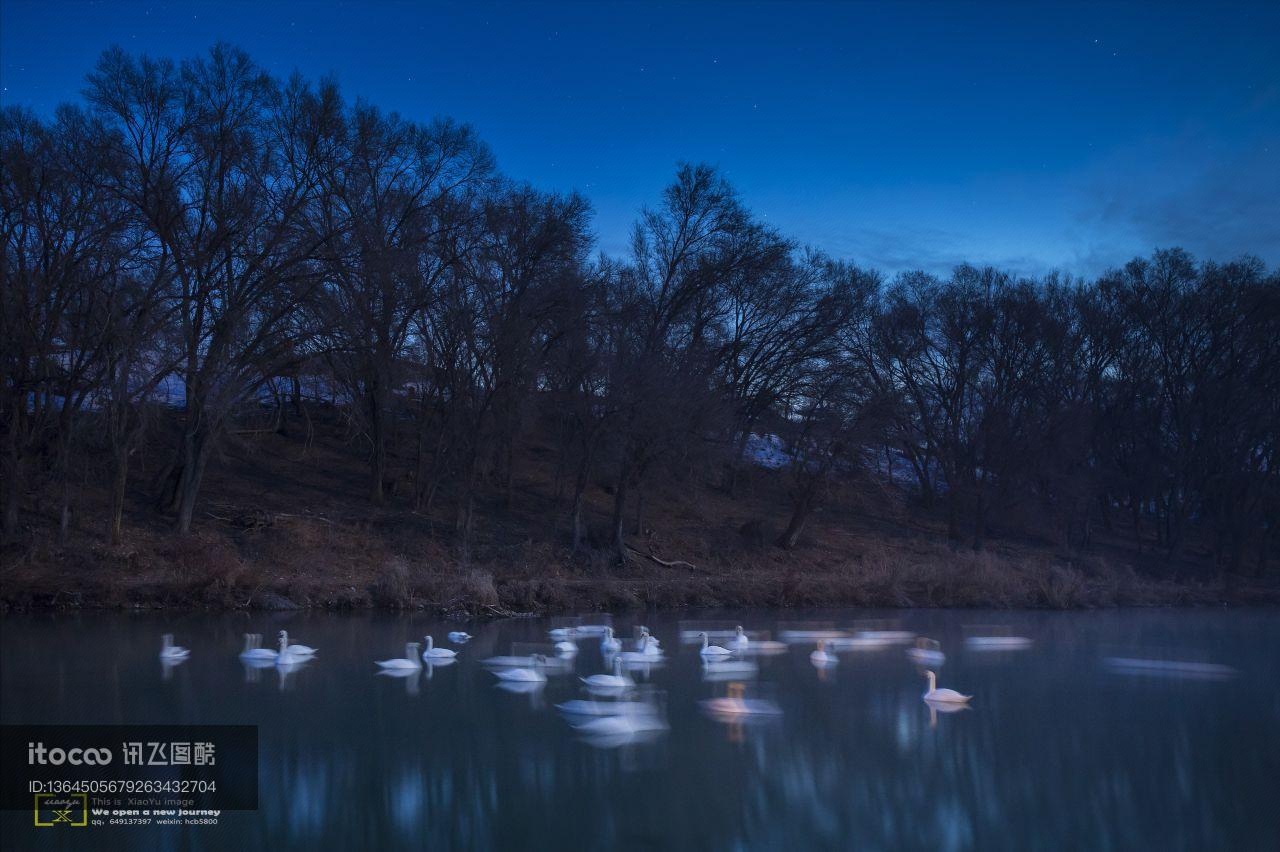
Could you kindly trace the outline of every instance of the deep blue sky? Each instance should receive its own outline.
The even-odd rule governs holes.
[[[0,94],[5,104],[25,104],[44,114],[80,93],[83,75],[111,42],[135,52],[184,57],[228,39],[277,74],[334,75],[347,93],[418,119],[446,113],[476,126],[508,174],[547,189],[579,189],[593,200],[601,250],[622,253],[638,207],[654,200],[679,160],[707,161],[723,168],[750,207],[790,236],[854,261],[892,271],[916,267],[943,271],[962,258],[1035,274],[1052,267],[1087,276],[1157,246],[1181,245],[1200,255],[1228,259],[1246,252],[1280,263],[1280,3],[1127,4],[795,3],[534,3],[441,5],[421,2],[73,2],[0,0]]]

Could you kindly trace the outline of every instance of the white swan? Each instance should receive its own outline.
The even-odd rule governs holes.
[[[597,736],[624,736],[642,732],[665,730],[667,726],[656,711],[649,707],[645,711],[627,712],[616,714],[599,716],[573,725],[579,732]]]
[[[418,657],[418,652],[419,644],[415,642],[408,642],[405,647],[405,657],[378,661],[375,661],[377,665],[385,669],[422,669],[422,664]]]
[[[574,642],[567,640],[563,640],[555,643],[555,648],[558,655],[562,657],[570,657],[575,656],[578,652],[578,646]]]
[[[259,647],[261,639],[261,634],[244,634],[245,644],[244,650],[239,654],[239,658],[244,661],[274,661],[278,655],[276,651]]]
[[[621,657],[624,661],[637,662],[657,662],[662,660],[663,653],[656,639],[649,634],[646,628],[641,627],[641,636],[636,641],[636,651],[621,651]]]
[[[566,716],[579,717],[595,717],[647,712],[653,709],[651,705],[645,702],[619,700],[603,701],[574,699],[556,705],[557,709]]]
[[[314,653],[310,654],[292,652],[288,643],[287,633],[282,630],[279,634],[279,650],[275,660],[276,667],[284,671],[290,671],[300,667],[311,660]]]
[[[921,665],[942,666],[945,662],[946,656],[942,651],[938,642],[921,636],[916,641],[915,646],[908,649],[906,653],[911,660]]]
[[[660,646],[661,644],[659,640],[651,634],[648,628],[640,625],[639,630],[640,635],[636,640],[636,650],[640,652],[655,653],[657,656],[661,654]]]
[[[284,643],[284,649],[291,655],[298,657],[308,657],[316,654],[318,649],[302,644],[289,644],[288,639],[288,634],[286,630],[279,631],[279,637]]]
[[[452,631],[447,634],[449,641],[460,644],[468,642],[473,637],[469,634],[463,631]]]
[[[810,659],[813,664],[819,666],[828,666],[838,664],[838,658],[833,654],[826,651],[826,640],[819,640],[815,651],[811,652]]]
[[[709,640],[706,632],[701,632],[700,635],[702,642],[700,653],[701,657],[720,657],[731,656],[732,652],[722,647],[718,646],[709,645]]]
[[[613,674],[597,674],[579,679],[585,684],[590,687],[606,689],[624,688],[634,685],[634,681],[629,677],[622,674],[622,661],[619,657],[614,659]]]
[[[1023,650],[1032,646],[1032,640],[1026,637],[1014,636],[971,636],[966,638],[965,643],[968,650],[982,651]]]
[[[622,644],[620,640],[614,637],[613,631],[612,627],[606,626],[604,629],[604,637],[601,641],[601,649],[602,653],[615,653],[621,651]]]
[[[173,644],[174,637],[173,634],[164,634],[162,637],[162,648],[159,655],[162,660],[171,662],[185,659],[190,655],[190,651],[186,648],[179,646]]]
[[[750,644],[750,641],[742,626],[736,626],[736,636],[732,641],[734,642],[738,650],[747,650]]]
[[[493,672],[501,680],[510,682],[527,683],[542,683],[547,681],[546,675],[537,668],[507,668]],[[545,658],[541,655],[532,655],[533,665],[540,665],[546,662]]]
[[[928,702],[955,703],[964,703],[969,701],[972,697],[947,688],[940,689],[936,688],[936,675],[932,670],[925,673],[930,687],[923,695],[923,699]]]
[[[425,649],[422,654],[423,658],[453,658],[457,656],[457,652],[451,649],[435,648],[432,636],[428,635],[424,637],[425,641]]]

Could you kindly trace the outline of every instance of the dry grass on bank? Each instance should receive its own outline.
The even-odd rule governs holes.
[[[452,534],[453,507],[443,498],[432,516],[411,512],[402,496],[383,509],[367,505],[362,461],[334,428],[309,435],[269,435],[227,447],[210,467],[196,533],[177,538],[146,498],[148,470],[139,470],[127,519],[125,544],[114,547],[102,543],[106,495],[89,487],[79,496],[69,539],[59,545],[52,502],[25,517],[26,537],[0,552],[0,608],[160,606],[220,609],[245,607],[406,608],[472,614],[656,607],[928,606],[1049,608],[1278,602],[1276,582],[1225,584],[1192,564],[1175,580],[1155,580],[1135,568],[1131,549],[1103,541],[1088,552],[1064,554],[1043,539],[998,537],[982,552],[948,547],[940,520],[907,505],[902,494],[880,483],[837,496],[813,517],[799,548],[785,552],[770,545],[787,518],[786,481],[779,472],[757,471],[742,476],[733,495],[694,478],[648,485],[641,533],[631,539],[640,552],[693,564],[693,568],[663,566],[641,555],[619,566],[602,540],[613,500],[603,482],[594,483],[587,496],[587,515],[593,534],[587,549],[572,555],[566,546],[565,507],[555,496],[554,451],[531,446],[509,501],[483,505],[470,551],[464,559]]]

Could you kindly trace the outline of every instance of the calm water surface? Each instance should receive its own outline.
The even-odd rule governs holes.
[[[584,739],[556,710],[555,703],[583,696],[577,676],[603,670],[597,640],[584,640],[574,675],[552,676],[544,688],[527,694],[503,691],[479,659],[511,652],[513,643],[545,642],[546,619],[459,625],[415,617],[356,615],[71,615],[5,618],[0,624],[0,718],[7,723],[231,723],[260,725],[260,806],[257,812],[225,812],[217,828],[93,829],[93,838],[33,827],[27,813],[4,813],[4,848],[257,849],[601,849],[618,847],[676,849],[1276,849],[1280,831],[1276,786],[1280,773],[1280,613],[1271,610],[1056,613],[909,611],[887,614],[845,610],[809,613],[754,611],[706,615],[776,635],[781,623],[810,618],[845,626],[864,618],[892,617],[904,628],[939,639],[948,655],[939,683],[975,694],[970,711],[934,715],[922,700],[923,677],[900,648],[843,653],[836,669],[818,672],[808,659],[811,644],[760,660],[751,693],[774,698],[783,714],[770,724],[727,724],[704,715],[698,700],[726,694],[727,683],[706,681],[696,648],[679,642],[679,615],[618,616],[614,624],[625,637],[643,620],[662,642],[668,662],[637,679],[651,684],[670,728],[641,739]],[[377,676],[373,660],[402,655],[405,640],[462,628],[476,635],[456,664],[404,680]],[[321,648],[317,660],[282,679],[274,669],[247,672],[237,659],[243,632],[276,633]],[[1238,674],[1215,679],[1113,668],[1109,656],[1190,660],[1231,666]],[[1035,641],[1026,652],[982,653],[964,648],[965,626],[997,623]],[[162,632],[174,632],[193,657],[164,678],[156,656]]]

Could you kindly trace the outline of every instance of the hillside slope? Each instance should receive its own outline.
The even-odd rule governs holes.
[[[943,519],[911,505],[902,489],[878,477],[831,495],[812,519],[797,549],[781,550],[771,543],[788,518],[787,471],[759,467],[738,475],[732,493],[700,477],[668,478],[647,482],[638,535],[633,517],[627,521],[636,555],[622,566],[604,544],[612,497],[599,482],[588,489],[588,546],[575,554],[569,548],[567,496],[557,497],[556,450],[536,441],[525,447],[510,495],[485,492],[468,555],[461,554],[453,528],[456,511],[444,494],[429,513],[414,512],[394,487],[388,505],[375,508],[364,499],[367,473],[356,441],[345,439],[341,422],[318,411],[306,430],[295,422],[285,434],[267,431],[235,437],[210,463],[195,534],[177,537],[149,497],[162,451],[154,447],[135,468],[123,545],[104,544],[107,497],[90,470],[65,543],[59,543],[53,501],[24,516],[25,539],[4,549],[0,602],[5,608],[166,606],[212,608],[315,606],[421,608],[457,613],[494,613],[640,607],[791,606],[815,605],[1051,607],[1275,602],[1276,584],[1210,576],[1197,548],[1188,548],[1174,580],[1151,580],[1146,569],[1163,558],[1149,549],[1139,553],[1131,533],[1121,529],[1099,535],[1086,552],[1063,553],[1047,540],[1004,534],[981,551],[948,546]]]

